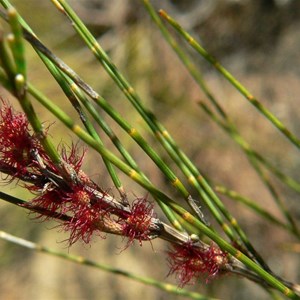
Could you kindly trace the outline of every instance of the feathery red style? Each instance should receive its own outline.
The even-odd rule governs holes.
[[[192,242],[188,242],[188,243],[180,245],[173,245],[173,249],[167,252],[169,257],[169,262],[170,268],[169,275],[175,273],[181,287],[187,284],[194,284],[201,274],[206,274],[208,276],[206,281],[216,276],[219,272],[222,267],[226,264],[227,260],[227,254],[220,249],[217,245],[213,244],[206,249],[203,249],[194,245]]]
[[[140,246],[143,242],[141,241],[150,240],[152,219],[155,217],[154,208],[153,204],[148,201],[145,197],[141,198],[138,198],[133,201],[129,215],[125,218],[119,220],[120,225],[121,223],[122,231],[124,236],[128,237],[128,245],[130,245],[135,239],[139,240]]]

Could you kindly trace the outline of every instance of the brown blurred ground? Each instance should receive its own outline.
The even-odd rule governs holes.
[[[158,116],[178,142],[205,174],[214,180],[256,200],[276,215],[280,215],[269,195],[238,148],[207,117],[196,104],[205,98],[164,41],[154,24],[152,24],[139,1],[116,0],[112,1],[75,1],[70,2],[96,35],[122,72],[128,77],[145,102]],[[164,7],[193,34],[255,95],[293,131],[299,136],[299,94],[300,46],[299,1],[214,1],[154,1],[157,8]],[[1,261],[0,299],[44,299],[48,300],[77,299],[176,299],[167,294],[115,276],[40,254],[35,254],[0,240]],[[71,26],[47,1],[14,1],[24,17],[47,45],[73,68],[111,103],[120,109],[126,118],[136,125],[147,135],[147,130],[102,69],[96,65],[88,51],[78,39],[74,37]],[[200,65],[213,92],[235,121],[249,143],[295,179],[299,178],[299,157],[296,148],[290,144],[225,81],[191,51],[196,61]],[[75,245],[68,251],[143,275],[174,282],[173,278],[165,279],[168,271],[164,256],[166,245],[157,241],[153,242],[154,251],[150,245],[136,246],[120,253],[121,239],[112,237],[102,240],[96,239],[90,246]],[[299,255],[282,250],[283,244],[295,241],[284,232],[267,224],[252,213],[229,200],[224,199],[257,248],[276,272],[292,282],[300,281]],[[50,229],[54,224],[42,224],[31,221],[24,211],[1,203],[0,228],[21,237],[66,251],[65,243],[57,243],[67,237]],[[191,288],[204,294],[224,299],[268,299],[267,295],[253,284],[239,278],[226,276],[207,285],[203,282]],[[28,56],[30,60],[30,80],[59,103],[66,101],[28,46]],[[122,136],[122,140],[153,181],[168,191],[163,178],[152,163],[148,161],[127,136]],[[104,189],[113,185],[102,172],[103,166],[101,160],[90,151],[85,169]],[[283,198],[299,220],[300,213],[298,196],[274,181]],[[58,143],[63,140],[71,141],[72,137],[56,122],[51,131],[54,140]],[[124,176],[124,183],[129,195],[145,193]],[[10,193],[20,196],[22,192],[13,188]],[[50,116],[44,115],[45,120],[53,121]],[[72,113],[66,102],[65,111]],[[95,159],[99,160],[99,166],[95,167]]]

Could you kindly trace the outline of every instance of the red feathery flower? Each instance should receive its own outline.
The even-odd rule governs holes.
[[[106,211],[101,208],[84,206],[75,212],[71,220],[64,223],[62,228],[66,231],[70,231],[70,236],[68,240],[70,246],[79,240],[81,240],[86,244],[90,243],[93,234],[96,232],[103,238],[105,238],[105,234],[100,235],[102,234],[98,226],[99,222],[107,213]]]
[[[84,184],[89,184],[87,185],[93,184],[90,178],[89,177],[81,168],[87,150],[83,148],[81,153],[77,153],[79,152],[79,147],[78,143],[74,144],[73,142],[72,144],[68,151],[64,145],[60,146],[61,150],[60,151],[63,159],[77,174],[79,180]]]
[[[2,100],[2,105],[0,109],[0,160],[8,166],[16,169],[19,174],[25,173],[27,167],[31,164],[32,159],[31,158],[30,151],[33,147],[33,139],[29,132],[29,124],[25,114],[23,113],[16,113],[11,106],[9,106]]]
[[[83,149],[81,154],[78,154],[79,150],[79,147],[77,142],[76,144],[72,143],[71,147],[69,147],[69,152],[65,145],[61,145],[59,146],[60,148],[61,155],[64,161],[67,163],[78,173],[81,169],[82,164],[86,153],[86,149]]]
[[[120,219],[119,222],[122,227],[122,232],[124,236],[128,237],[128,247],[135,239],[139,240],[140,245],[142,245],[142,241],[149,240],[152,238],[150,236],[151,232],[151,228],[152,220],[155,216],[154,209],[154,205],[148,201],[144,198],[137,198],[132,204],[130,214],[124,219]]]
[[[100,220],[105,216],[109,215],[109,210],[104,202],[100,198],[96,198],[92,191],[86,189],[82,186],[76,186],[71,192],[67,193],[67,197],[69,197],[69,202],[67,208],[69,213],[73,218],[69,221],[64,223],[63,227],[65,231],[70,231],[69,245],[71,245],[80,239],[84,242],[88,244],[89,243],[94,232],[96,231],[100,233],[98,226]]]
[[[64,205],[64,199],[65,198],[61,197],[61,192],[57,189],[51,189],[53,190],[48,190],[41,195],[37,197],[31,201],[31,205],[47,210],[49,213],[46,215],[40,215],[37,217],[43,220],[45,220],[51,218],[51,214],[62,214],[65,212]],[[32,187],[28,187],[28,190],[33,191]],[[35,187],[34,185],[33,188]]]
[[[67,191],[59,187],[49,190],[32,200],[31,204],[50,212],[46,216],[42,214],[38,217],[47,219],[51,218],[51,213],[55,214],[64,215],[70,217],[67,221],[63,221],[62,226],[65,231],[70,231],[69,245],[71,245],[80,239],[86,243],[90,242],[92,235],[95,231],[99,231],[98,225],[100,220],[105,216],[109,215],[109,210],[106,203],[102,202],[100,198],[96,198],[91,189],[88,189],[81,185],[74,185]]]
[[[0,100],[1,107],[0,108],[0,160],[1,168],[14,179],[14,178],[23,176],[25,177],[29,177],[34,174],[40,174],[39,167],[35,160],[32,153],[36,153],[43,158],[48,158],[40,142],[30,131],[29,123],[25,114],[19,112],[15,112],[12,107],[3,101]]]
[[[220,249],[217,245],[213,244],[206,249],[203,249],[196,246],[191,242],[181,245],[173,245],[173,249],[167,252],[169,257],[169,262],[170,268],[169,275],[175,273],[177,278],[179,282],[179,286],[182,287],[187,284],[194,284],[201,274],[207,274],[208,276],[206,281],[214,277],[218,274],[220,270],[228,261],[227,254]]]
[[[74,144],[73,142],[72,144],[69,148],[63,144],[59,144],[57,151],[60,152],[62,159],[65,162],[65,166],[76,173],[78,177],[82,182],[89,183],[91,182],[87,175],[81,170],[81,168],[85,155],[86,151],[84,148],[80,154],[79,152],[79,148],[78,143]],[[60,170],[57,167],[48,156],[42,156],[44,164],[47,166],[48,171],[51,171],[57,174],[59,174]]]

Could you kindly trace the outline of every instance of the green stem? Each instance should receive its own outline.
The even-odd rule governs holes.
[[[17,12],[14,7],[10,7],[8,10],[8,19],[13,33],[10,37],[11,45],[16,67],[16,74],[21,74],[24,78],[26,82],[26,68],[25,49],[24,45],[23,40],[22,28],[19,23],[18,18]]]
[[[216,100],[206,84],[201,73],[194,64],[177,42],[171,35],[159,17],[149,0],[141,0],[144,4],[153,21],[156,23],[165,39],[172,48],[186,68],[195,81],[201,88],[204,93],[214,106],[219,113],[221,115],[225,118],[227,117],[225,112]]]
[[[281,221],[259,205],[253,200],[241,195],[236,192],[232,190],[230,190],[223,186],[218,185],[217,187],[216,185],[216,191],[223,194],[224,195],[228,196],[230,199],[234,200],[243,204],[270,222],[288,231],[293,234],[297,237],[300,238],[300,237],[299,233],[295,232],[291,226],[286,224]]]
[[[300,140],[284,126],[284,124],[274,115],[246,89],[243,85],[210,54],[189,34],[172,18],[164,11],[160,10],[159,12],[161,17],[165,19],[187,42],[223,76],[262,114],[290,141],[298,148],[300,149]]]
[[[171,284],[155,280],[151,278],[137,275],[133,273],[104,264],[99,263],[81,256],[78,256],[67,253],[61,252],[51,248],[43,246],[21,238],[14,236],[3,231],[0,231],[0,238],[7,241],[18,245],[36,252],[40,252],[54,257],[58,257],[63,259],[69,261],[82,265],[89,266],[112,274],[119,275],[143,284],[155,287],[168,293],[176,295],[183,296],[187,297],[191,299],[206,300],[216,300],[216,299],[207,297],[195,292],[191,292],[184,289],[179,289],[178,287]]]
[[[7,42],[7,39],[4,38],[4,34],[0,28],[0,59],[3,70],[6,75],[8,82],[9,82],[7,86],[12,90],[16,89],[15,88],[15,84],[14,79],[16,72],[16,66],[10,51],[9,50]]]
[[[285,204],[279,196],[270,180],[260,167],[259,162],[261,162],[256,155],[255,151],[253,151],[246,141],[242,137],[239,133],[235,126],[228,120],[224,121],[227,123],[222,122],[204,103],[199,103],[200,105],[213,121],[217,123],[225,132],[229,134],[234,141],[240,146],[246,155],[250,163],[258,175],[269,191],[273,198],[276,204],[286,219],[295,233],[299,236],[299,230],[295,221],[288,210]]]
[[[219,114],[226,122],[231,123],[225,111],[218,102],[213,94],[208,87],[200,71],[196,67],[179,45],[175,39],[171,35],[161,20],[151,4],[149,0],[142,0],[145,6],[152,18],[159,28],[163,35],[165,39],[169,44],[178,56],[181,61],[187,69],[196,82],[213,105],[216,109]],[[300,193],[300,183],[289,177],[284,174],[278,169],[269,162],[255,150],[251,149],[249,145],[243,140],[239,144],[246,150],[252,152],[253,156],[258,160],[280,179],[283,182],[296,191]]]

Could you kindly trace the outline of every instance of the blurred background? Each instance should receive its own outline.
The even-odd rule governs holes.
[[[208,177],[255,200],[275,215],[282,218],[271,197],[238,147],[210,120],[197,103],[206,100],[203,94],[166,43],[155,25],[150,19],[140,0],[69,0],[70,3],[117,65],[142,97],[144,104],[152,110],[173,136],[182,148]],[[151,3],[158,9],[163,8],[170,14],[231,72],[296,135],[300,136],[299,108],[300,42],[300,2],[296,0],[215,0],[207,1],[197,0],[157,1]],[[112,299],[181,299],[150,287],[94,269],[33,252],[0,240],[0,299]],[[69,249],[64,241],[68,236],[54,228],[56,223],[40,223],[30,218],[24,210],[0,202],[0,226],[1,230],[55,249],[84,256],[94,260],[140,274],[176,284],[174,277],[167,277],[168,269],[165,254],[168,245],[159,241],[153,241],[152,246],[144,243],[142,248],[137,244],[121,252],[124,243],[121,238],[109,236],[103,240],[97,238],[88,246],[78,243]],[[50,1],[18,0],[12,2],[42,41],[117,109],[121,112],[123,116],[138,128],[157,150],[161,150],[152,137],[148,129],[88,50],[74,32],[72,27],[65,17],[57,11]],[[190,49],[186,48],[202,70],[209,87],[237,125],[245,139],[257,150],[290,176],[298,180],[300,160],[296,149],[240,95],[205,62]],[[270,225],[250,211],[226,198],[222,198],[250,238],[254,245],[274,271],[286,279],[295,282],[300,282],[300,268],[299,253],[287,250],[287,246],[296,240],[279,228]],[[261,289],[247,280],[232,276],[223,276],[208,284],[204,281],[188,288],[210,296],[223,299],[269,299],[268,295]],[[77,118],[69,104],[32,49],[28,45],[27,50],[29,80],[70,114]],[[152,181],[179,201],[179,197],[171,189],[155,166],[123,132],[107,118],[123,142]],[[113,187],[100,158],[90,149],[83,169],[104,189]],[[37,105],[37,110],[43,120],[52,124],[50,132],[55,143],[76,141],[75,137],[57,122],[44,109]],[[300,216],[299,196],[272,179],[278,191],[296,219]],[[121,174],[128,196],[132,199],[137,195],[145,195],[145,191]],[[30,196],[13,184],[9,186],[1,185],[1,190],[28,200]],[[1,97],[9,98],[8,94],[1,88]]]

